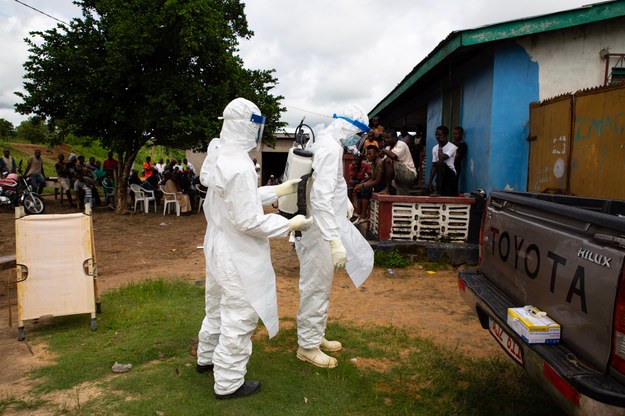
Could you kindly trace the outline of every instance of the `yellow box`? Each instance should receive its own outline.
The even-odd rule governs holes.
[[[507,321],[508,326],[514,330],[528,344],[540,343],[551,344],[558,344],[560,339],[560,325],[547,316],[545,312],[540,311],[538,308],[528,305],[529,306],[514,308],[508,308]]]

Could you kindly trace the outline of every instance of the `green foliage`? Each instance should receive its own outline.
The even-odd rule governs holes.
[[[389,268],[400,268],[407,267],[415,263],[413,260],[401,254],[396,250],[390,251],[374,251],[374,264],[380,267]]]
[[[204,294],[202,288],[188,283],[159,281],[131,285],[105,294],[102,298],[103,312],[98,318],[98,331],[90,332],[88,316],[56,318],[50,323],[40,323],[35,330],[27,328],[27,337],[34,343],[45,342],[56,359],[54,364],[30,373],[39,382],[38,393],[63,390],[75,399],[75,408],[59,408],[58,404],[33,401],[30,405],[53,414],[142,415],[151,414],[180,415],[242,415],[380,415],[384,414],[437,415],[562,415],[555,405],[530,381],[520,367],[501,357],[474,359],[446,346],[438,346],[428,340],[412,337],[396,327],[360,327],[330,321],[327,332],[343,342],[344,350],[332,354],[339,359],[339,367],[330,370],[317,368],[296,359],[297,335],[293,320],[282,320],[279,335],[269,340],[263,330],[254,337],[254,352],[248,365],[247,379],[261,379],[264,388],[258,395],[242,400],[219,402],[213,398],[213,376],[195,372],[195,358],[191,353],[197,342],[197,333],[204,311]],[[110,370],[115,361],[134,364],[130,372],[112,376]],[[80,398],[82,388],[102,393],[87,401]],[[15,409],[9,399],[4,403],[6,415]]]
[[[16,135],[23,140],[29,143],[36,144],[43,144],[49,142],[52,135],[53,135],[46,124],[42,121],[40,117],[32,117],[27,120],[23,121],[18,127],[16,131]]]
[[[217,118],[229,101],[241,95],[258,104],[263,114],[270,120],[280,120],[280,97],[269,94],[277,81],[272,75],[273,71],[254,71],[246,69],[238,54],[238,38],[250,38],[254,33],[248,29],[243,3],[238,0],[77,0],[76,4],[82,8],[83,17],[73,19],[68,26],[60,25],[44,32],[33,32],[28,40],[29,58],[24,64],[25,73],[24,93],[18,92],[23,101],[15,106],[21,114],[35,114],[50,121],[61,142],[70,132],[88,140],[98,140],[104,148],[114,152],[118,161],[117,182],[124,184],[140,149],[152,138],[156,138],[159,145],[180,149],[205,148],[210,139],[218,135],[221,123]],[[275,121],[264,130],[269,139],[282,124]],[[119,198],[125,196],[125,187],[116,189]]]
[[[0,118],[0,139],[2,139],[8,141],[12,139],[15,135],[16,131],[14,125],[9,121],[5,119]]]

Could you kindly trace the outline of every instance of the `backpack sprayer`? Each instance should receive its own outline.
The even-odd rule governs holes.
[[[298,191],[293,194],[283,196],[278,199],[279,213],[287,218],[291,218],[299,214],[306,215],[307,207],[307,186],[312,174],[312,169],[313,153],[305,148],[310,136],[304,133],[304,127],[308,128],[312,136],[313,144],[315,139],[313,129],[304,123],[305,116],[295,130],[295,139],[292,147],[288,153],[286,165],[284,173],[281,179],[283,182],[292,179],[302,178],[298,186]],[[302,232],[296,231],[296,237],[300,236]]]

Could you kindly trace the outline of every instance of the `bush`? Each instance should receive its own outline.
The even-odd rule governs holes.
[[[400,268],[407,267],[415,263],[413,260],[401,254],[396,250],[391,251],[375,251],[374,256],[375,265],[386,268]]]

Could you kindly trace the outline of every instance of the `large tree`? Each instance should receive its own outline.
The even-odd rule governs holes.
[[[5,119],[1,118],[0,119],[0,138],[1,138],[8,141],[14,137],[16,132],[14,125],[9,121]]]
[[[55,28],[44,32],[33,32],[27,40],[30,54],[24,65],[26,71],[24,86],[26,93],[17,93],[24,101],[15,106],[20,113],[39,115],[53,125],[61,136],[68,132],[100,141],[103,146],[113,151],[119,161],[116,195],[118,201],[125,201],[127,179],[137,153],[150,138],[156,137],[158,144],[185,149],[205,147],[212,137],[217,137],[221,123],[216,119],[230,100],[240,95],[256,102],[270,122],[265,130],[265,138],[270,142],[275,131],[284,125],[278,121],[283,110],[279,104],[280,96],[275,97],[270,93],[276,82],[272,71],[247,70],[238,56],[238,38],[251,38],[253,33],[248,27],[243,4],[238,0],[83,0],[74,2],[82,9],[82,17],[73,19],[68,26],[60,24]],[[125,211],[125,203],[118,203],[117,212]]]

